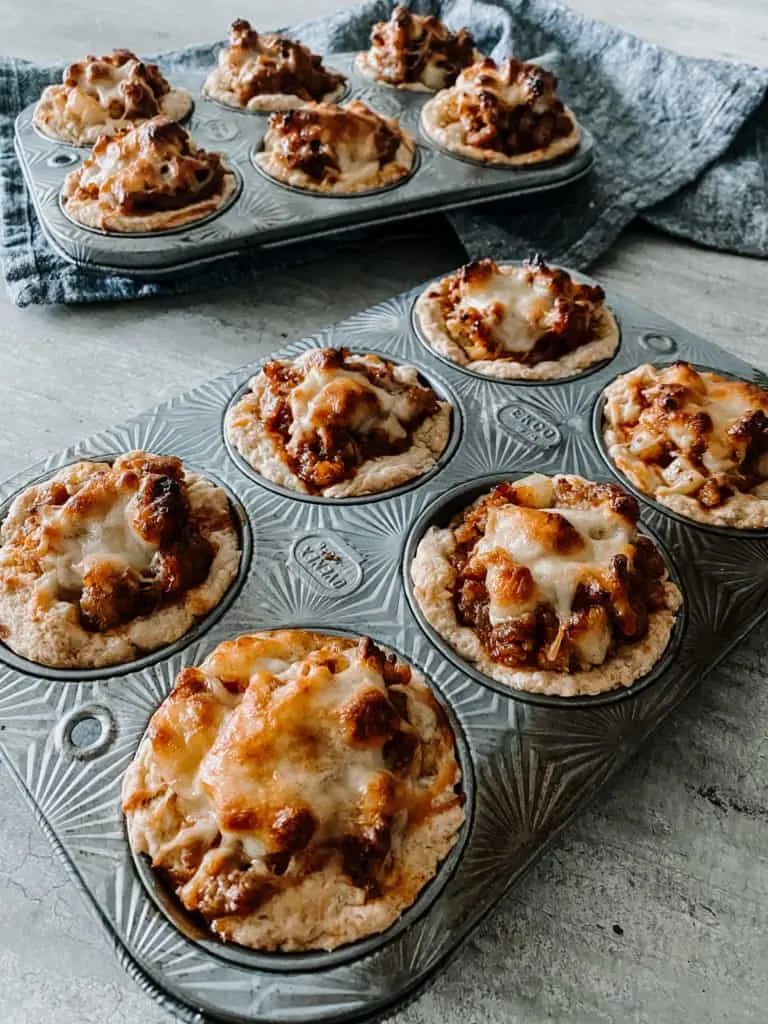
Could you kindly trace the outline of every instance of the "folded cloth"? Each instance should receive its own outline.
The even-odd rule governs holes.
[[[768,191],[765,186],[768,145],[768,70],[747,65],[685,58],[579,14],[552,0],[412,0],[412,11],[435,14],[453,27],[468,26],[481,50],[499,60],[511,54],[525,59],[544,54],[560,80],[559,92],[596,139],[596,164],[589,176],[557,193],[500,202],[447,215],[470,257],[519,258],[536,251],[553,260],[583,270],[605,250],[631,220],[640,214],[660,228],[707,246],[768,257]],[[43,67],[11,58],[0,58],[0,194],[4,274],[11,299],[18,304],[104,301],[176,293],[254,278],[266,266],[315,258],[337,242],[300,244],[272,253],[240,257],[200,274],[158,283],[90,272],[65,261],[50,249],[34,216],[13,147],[13,122],[19,111],[36,99],[47,84],[61,79],[62,67]],[[388,17],[395,0],[378,0],[294,27],[289,33],[320,52],[343,52],[367,47],[371,23]],[[192,47],[155,57],[170,79],[179,70],[204,69],[213,65],[218,45]]]

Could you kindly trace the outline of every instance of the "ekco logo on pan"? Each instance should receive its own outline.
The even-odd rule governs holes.
[[[542,448],[549,448],[559,444],[561,437],[559,430],[553,423],[543,417],[539,411],[521,401],[502,407],[498,414],[498,420],[507,432],[520,439]]]
[[[294,543],[291,552],[291,559],[302,572],[317,588],[333,595],[341,596],[354,592],[362,581],[361,557],[357,552],[335,535],[324,532],[316,532],[299,537]]]

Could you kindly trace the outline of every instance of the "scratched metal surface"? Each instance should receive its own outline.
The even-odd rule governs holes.
[[[258,169],[252,157],[261,145],[268,115],[239,112],[203,97],[199,91],[206,74],[200,72],[174,75],[174,84],[190,89],[196,104],[187,126],[198,145],[222,152],[239,177],[241,188],[229,205],[213,216],[174,231],[132,236],[109,235],[79,226],[64,214],[58,197],[67,174],[79,166],[90,150],[52,141],[36,130],[32,122],[33,103],[16,118],[16,149],[36,211],[51,245],[74,263],[151,278],[178,273],[256,247],[261,249],[432,212],[560,187],[586,175],[594,160],[592,137],[585,128],[578,150],[570,157],[535,169],[506,169],[480,166],[445,154],[428,141],[418,126],[421,107],[431,94],[404,91],[377,85],[354,69],[354,54],[333,54],[328,63],[349,77],[349,90],[344,99],[359,98],[383,115],[396,117],[415,135],[418,144],[414,172],[399,185],[359,196],[327,197],[277,184]]]
[[[434,638],[412,609],[404,569],[421,529],[500,475],[566,471],[609,480],[614,475],[592,432],[602,389],[615,375],[645,361],[689,360],[766,384],[766,376],[700,338],[619,296],[607,296],[621,323],[622,345],[610,363],[567,381],[548,384],[497,383],[463,371],[432,354],[414,331],[412,307],[420,287],[370,308],[325,331],[279,351],[286,358],[315,345],[344,345],[412,362],[454,402],[454,434],[436,472],[394,493],[347,501],[317,501],[262,484],[225,445],[222,426],[225,410],[257,366],[243,367],[40,462],[0,486],[0,505],[33,480],[76,458],[104,457],[135,446],[174,455],[226,485],[243,524],[245,555],[241,578],[217,611],[179,642],[132,665],[88,673],[43,671],[0,646],[0,751],[43,828],[114,943],[122,963],[149,994],[190,1023],[212,1018],[247,1024],[359,1020],[380,1016],[418,991],[553,837],[689,691],[768,611],[768,531],[739,533],[690,524],[642,498],[642,525],[661,542],[686,598],[673,646],[659,671],[622,693],[572,701],[520,695],[483,679]],[[219,641],[245,631],[279,626],[305,626],[368,633],[415,664],[435,686],[456,726],[468,797],[468,821],[457,848],[413,908],[388,932],[331,954],[263,955],[216,942],[200,932],[154,883],[144,863],[134,863],[125,838],[119,798],[121,778],[153,711],[169,691],[180,667],[203,659]]]

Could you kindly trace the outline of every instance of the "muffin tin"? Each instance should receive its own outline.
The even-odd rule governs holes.
[[[169,231],[129,235],[107,234],[75,224],[63,210],[59,197],[66,175],[79,166],[90,150],[50,140],[33,126],[34,103],[19,114],[15,128],[15,146],[34,207],[49,242],[60,255],[80,265],[154,280],[240,253],[249,248],[264,249],[422,214],[556,188],[577,180],[589,171],[594,159],[592,137],[582,126],[582,140],[573,155],[536,168],[518,169],[485,167],[449,155],[428,141],[418,127],[421,108],[430,95],[378,85],[354,68],[355,53],[330,55],[329,64],[348,78],[349,88],[343,100],[360,99],[381,115],[396,117],[417,139],[413,171],[401,181],[379,190],[353,195],[323,196],[277,182],[256,166],[253,155],[261,146],[269,115],[237,111],[200,95],[205,72],[172,74],[173,85],[189,89],[195,99],[195,109],[185,125],[198,145],[222,152],[242,182],[237,196],[220,211],[196,223]]]
[[[357,1021],[381,1016],[417,992],[569,820],[691,689],[768,611],[768,530],[739,533],[685,522],[641,498],[642,527],[659,540],[685,600],[672,645],[656,671],[627,690],[573,700],[513,692],[479,675],[433,639],[409,601],[405,559],[424,526],[496,479],[530,473],[576,472],[593,479],[618,479],[596,441],[591,420],[603,388],[614,376],[639,364],[683,358],[764,384],[765,376],[725,352],[620,296],[607,296],[621,326],[622,342],[613,360],[564,382],[516,384],[477,377],[436,357],[417,336],[410,314],[420,287],[351,317],[338,325],[275,353],[289,359],[312,346],[331,345],[378,352],[413,364],[457,405],[452,443],[436,472],[395,493],[343,501],[313,500],[263,485],[233,457],[222,437],[225,409],[258,366],[239,369],[42,461],[0,486],[0,516],[14,493],[68,462],[137,447],[174,455],[226,485],[253,547],[244,551],[242,577],[222,613],[144,663],[91,673],[42,671],[0,647],[0,751],[50,840],[111,938],[122,964],[146,991],[188,1023],[214,1019],[242,1024]],[[387,932],[328,954],[262,954],[219,943],[194,925],[129,850],[120,809],[120,782],[149,720],[184,665],[198,663],[223,639],[248,631],[283,626],[368,634],[416,666],[434,687],[454,724],[467,794],[467,820],[456,847],[411,909]]]

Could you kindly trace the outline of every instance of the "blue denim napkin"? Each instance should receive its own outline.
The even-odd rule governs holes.
[[[579,14],[552,0],[413,0],[409,7],[420,13],[434,13],[454,27],[469,26],[481,50],[499,59],[511,54],[524,58],[549,52],[560,81],[560,93],[596,138],[597,160],[594,171],[579,183],[536,200],[509,200],[447,215],[470,257],[520,258],[538,250],[547,258],[584,270],[638,214],[665,230],[707,246],[768,257],[768,165],[768,69],[682,57]],[[202,274],[156,284],[87,271],[66,262],[49,248],[34,215],[13,148],[13,122],[19,111],[35,100],[46,85],[61,79],[62,66],[44,67],[11,58],[0,58],[0,191],[3,269],[9,294],[16,304],[93,302],[169,294],[254,279],[265,266],[316,258],[339,242],[298,244],[275,253],[238,258]],[[380,0],[293,27],[290,33],[323,53],[366,48],[372,22],[388,17],[395,0]],[[170,79],[177,70],[210,68],[220,44],[192,47],[155,57]]]

